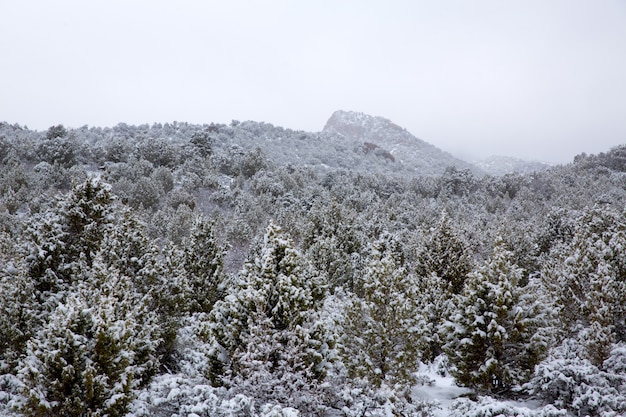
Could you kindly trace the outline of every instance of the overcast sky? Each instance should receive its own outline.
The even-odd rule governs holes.
[[[420,138],[470,161],[494,154],[554,162],[569,162],[578,152],[596,153],[626,142],[626,0],[423,1],[367,0],[266,1],[136,0],[3,1],[0,8],[0,120],[42,130],[59,123],[71,127],[180,121],[196,123],[228,123],[233,119],[262,121],[298,130],[319,131],[335,109],[354,110],[388,118]]]

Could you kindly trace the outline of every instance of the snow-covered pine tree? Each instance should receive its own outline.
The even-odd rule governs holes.
[[[443,348],[453,366],[452,372],[459,384],[497,394],[502,394],[528,379],[535,365],[540,358],[538,352],[547,348],[543,342],[533,338],[538,324],[536,311],[523,308],[521,297],[523,289],[518,286],[523,273],[512,261],[512,253],[506,249],[502,240],[498,238],[491,258],[477,271],[469,275],[464,291],[456,300],[457,308],[445,325],[444,331],[447,342]]]
[[[423,249],[418,255],[416,270],[417,274],[422,277],[428,277],[434,274],[445,281],[448,291],[454,294],[458,294],[462,292],[464,283],[468,275],[472,270],[472,263],[468,248],[450,224],[449,215],[444,211],[436,228],[429,237]]]
[[[407,271],[401,245],[392,234],[384,232],[371,246],[369,259],[363,276],[359,282],[358,292],[361,296],[353,295],[351,302],[347,305],[343,325],[343,337],[339,346],[343,360],[351,377],[363,379],[377,388],[384,384],[404,388],[411,384],[425,345],[426,324],[419,309],[415,277]]]
[[[626,226],[621,215],[608,207],[595,207],[585,211],[579,220],[575,234],[569,245],[558,247],[553,253],[554,261],[548,264],[543,272],[544,280],[559,308],[560,317],[567,336],[572,333],[577,334],[587,349],[587,357],[596,366],[600,366],[608,356],[615,341],[626,341],[626,254]]]
[[[39,302],[45,304],[63,294],[71,284],[75,266],[82,258],[90,267],[93,256],[99,250],[101,242],[106,232],[111,229],[113,221],[113,199],[109,186],[96,177],[92,177],[76,185],[69,194],[60,200],[56,208],[46,213],[29,231],[30,239],[28,245],[30,254],[27,258],[29,275],[33,280]],[[50,306],[54,309],[55,301]]]
[[[448,213],[443,211],[437,226],[431,233],[417,257],[416,268],[417,280],[423,314],[428,324],[429,346],[425,354],[425,360],[432,360],[442,352],[443,342],[440,337],[440,328],[451,312],[453,295],[461,293],[467,276],[472,271],[472,262],[469,249],[452,226]]]
[[[27,275],[23,268],[18,268],[9,263],[0,273],[0,374],[13,372],[19,358],[25,351],[26,343],[39,326],[41,318],[38,313],[39,307],[34,296],[35,292],[32,281]]]
[[[37,298],[43,309],[53,309],[56,304],[56,294],[68,289],[71,274],[70,261],[66,253],[66,246],[67,234],[62,224],[62,216],[52,211],[48,211],[39,217],[34,225],[30,226],[27,232],[29,237],[25,245],[30,253],[25,259],[28,266],[28,274],[33,283]],[[48,303],[52,305],[46,307]]]
[[[216,346],[209,361],[214,365],[209,371],[209,377],[213,383],[227,385],[237,392],[254,397],[266,402],[270,401],[297,407],[314,398],[316,387],[325,377],[333,352],[333,342],[318,319],[325,292],[325,280],[313,272],[312,268],[290,239],[272,222],[265,232],[262,245],[254,258],[247,262],[224,300],[218,301],[210,315],[209,334]]]
[[[189,239],[185,241],[183,251],[183,265],[187,279],[189,292],[186,297],[187,308],[192,312],[210,312],[216,302],[225,296],[225,288],[223,268],[223,262],[226,251],[217,241],[212,223],[203,218],[199,217],[194,222]]]
[[[62,202],[59,212],[63,217],[68,239],[66,243],[71,255],[84,254],[88,266],[91,266],[91,262],[94,255],[99,250],[100,244],[106,232],[111,228],[113,220],[113,198],[109,185],[103,182],[97,177],[92,177],[76,185],[69,194]]]
[[[187,311],[187,297],[190,292],[183,266],[183,254],[181,249],[170,242],[160,249],[154,245],[150,246],[141,260],[142,267],[132,279],[137,292],[145,296],[150,309],[158,315],[158,325],[160,329],[161,342],[158,347],[158,353],[164,366],[170,368],[175,368],[175,341],[182,317]]]
[[[425,322],[425,327],[423,332],[426,344],[423,349],[421,360],[426,363],[434,361],[436,357],[442,354],[442,347],[445,342],[442,337],[443,331],[443,326],[450,314],[454,309],[454,295],[449,292],[450,287],[448,282],[438,276],[434,273],[428,276],[415,276],[415,283],[419,310]]]
[[[354,213],[335,202],[328,207],[314,207],[309,214],[308,223],[305,228],[303,240],[303,247],[315,267],[327,275],[331,291],[340,286],[348,290],[353,290],[363,266],[363,258],[361,254],[364,246],[359,235]]]
[[[593,365],[590,360],[585,358],[587,347],[580,344],[578,340],[572,338],[563,340],[561,344],[552,350],[546,358],[536,366],[533,378],[523,386],[532,396],[560,410],[560,415],[591,416],[624,416],[626,412],[626,346],[621,343],[615,344],[608,357],[600,367]]]
[[[130,277],[135,277],[139,275],[145,263],[147,258],[154,256],[153,248],[148,239],[146,227],[128,207],[120,205],[116,207],[115,220],[115,225],[104,237],[101,244],[101,254],[104,262],[120,271],[120,273]]]
[[[609,356],[615,341],[615,322],[616,310],[620,307],[619,302],[622,298],[622,303],[626,301],[626,297],[621,297],[618,291],[618,285],[611,267],[604,262],[601,262],[594,273],[589,275],[589,289],[586,302],[584,304],[584,311],[587,317],[588,325],[579,336],[584,342],[589,360],[596,366],[600,366]]]
[[[105,267],[96,256],[92,261],[94,268],[82,271],[82,280],[72,292],[56,308],[41,330],[28,341],[25,358],[21,361],[18,376],[23,385],[24,400],[20,410],[25,416],[124,416],[134,396],[133,390],[143,384],[147,383],[158,367],[156,351],[160,338],[156,315],[150,311],[146,301],[134,291],[131,280],[114,269]]]

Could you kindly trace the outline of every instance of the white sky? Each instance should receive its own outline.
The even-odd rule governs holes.
[[[264,121],[284,127],[318,132],[335,109],[353,110],[386,117],[421,138],[468,161],[494,154],[554,162],[568,162],[579,152],[596,153],[626,142],[626,0],[425,1],[411,0],[323,0],[309,1],[265,0],[178,0],[19,0],[0,4],[0,119],[41,130],[58,123],[71,127],[180,121],[196,123],[229,123],[232,119]]]

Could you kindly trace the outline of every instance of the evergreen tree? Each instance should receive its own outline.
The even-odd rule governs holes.
[[[424,331],[425,341],[427,345],[423,347],[423,354],[422,359],[425,363],[434,361],[436,357],[443,353],[442,347],[445,341],[442,337],[444,324],[455,307],[454,303],[455,299],[454,295],[449,292],[450,287],[448,282],[438,276],[434,273],[428,276],[416,276],[415,281],[419,310],[425,322]]]
[[[35,291],[31,279],[24,273],[23,268],[19,269],[11,264],[0,273],[0,373],[13,372],[18,360],[25,350],[27,342],[39,326],[41,319],[38,306],[34,297]]]
[[[408,273],[400,244],[391,234],[385,233],[372,244],[370,257],[358,290],[360,297],[354,296],[346,308],[343,329],[344,336],[341,341],[340,350],[350,376],[354,378],[362,378],[379,388],[382,384],[406,386],[413,382],[412,374],[417,370],[418,362],[424,349],[426,325],[419,309],[414,276]]]
[[[511,260],[512,255],[504,246],[503,241],[497,239],[492,257],[483,267],[469,276],[463,292],[456,300],[457,308],[445,328],[447,342],[443,347],[453,367],[453,374],[459,384],[498,394],[506,393],[529,377],[545,345],[533,338],[539,324],[536,311],[524,308],[521,298],[522,290],[518,285],[523,273]]]
[[[623,416],[626,411],[626,346],[620,343],[615,345],[600,368],[594,365],[585,357],[587,348],[574,339],[565,339],[561,344],[551,351],[548,357],[536,366],[533,378],[523,387],[534,397],[560,410],[559,415],[588,416]]]
[[[316,207],[309,216],[307,225],[304,233],[303,246],[316,268],[327,275],[331,291],[340,286],[352,291],[355,289],[355,284],[363,268],[363,258],[362,253],[364,246],[358,232],[358,228],[353,214],[335,202],[329,207],[320,208]]]
[[[187,280],[183,269],[182,260],[183,256],[181,249],[169,242],[161,250],[152,244],[141,260],[142,268],[133,279],[136,291],[146,297],[146,301],[152,311],[157,314],[161,340],[157,351],[160,357],[163,367],[171,370],[176,368],[175,348],[177,333],[183,316],[186,312],[188,303],[187,298],[190,292]]]
[[[20,411],[27,416],[124,416],[133,397],[134,389],[147,382],[158,365],[156,350],[159,340],[158,328],[155,315],[149,311],[148,306],[133,290],[130,280],[113,269],[108,269],[95,259],[94,270],[84,270],[82,283],[58,305],[45,325],[28,343],[25,356],[21,363],[18,376],[22,382],[25,400]]]
[[[246,263],[235,284],[224,299],[217,302],[210,316],[209,333],[216,346],[210,360],[213,365],[209,372],[209,378],[216,384],[225,384],[238,391],[266,401],[277,401],[289,406],[305,400],[325,377],[332,355],[333,342],[317,319],[325,291],[324,279],[313,273],[311,267],[289,238],[285,236],[279,227],[272,223],[268,227],[257,255]]]
[[[548,264],[544,271],[544,279],[558,305],[560,318],[567,332],[577,334],[587,348],[588,359],[596,366],[600,366],[608,356],[614,342],[626,340],[626,256],[623,251],[626,246],[626,225],[619,214],[608,208],[601,209],[596,207],[585,212],[580,219],[573,239],[568,246],[562,246],[553,252],[554,261]]]
[[[431,233],[418,255],[415,269],[418,276],[417,281],[423,314],[428,324],[429,345],[424,359],[432,361],[442,352],[443,342],[440,337],[440,329],[444,322],[451,312],[453,295],[461,293],[467,276],[472,271],[472,264],[469,249],[450,224],[449,215],[444,211],[437,226]]]
[[[183,266],[187,277],[188,289],[187,301],[190,312],[210,312],[216,302],[224,297],[225,293],[223,266],[223,261],[226,251],[218,243],[213,228],[213,224],[201,218],[197,218],[192,229],[189,239],[185,242],[183,250]]]
[[[464,283],[467,276],[472,271],[472,266],[469,249],[463,242],[450,224],[450,220],[447,213],[443,212],[439,224],[427,241],[423,250],[419,253],[417,262],[416,271],[419,276],[424,277],[428,277],[433,274],[442,279],[446,282],[448,291],[453,294],[458,294],[462,292]]]
[[[115,220],[115,226],[106,233],[101,243],[101,252],[103,260],[106,264],[115,268],[122,274],[131,277],[138,277],[147,260],[155,255],[154,248],[150,243],[147,237],[147,231],[145,225],[139,221],[136,215],[126,206],[120,205],[116,207]]]
[[[96,177],[92,177],[83,182],[76,185],[61,205],[60,212],[64,219],[64,223],[69,235],[69,244],[78,251],[84,252],[89,266],[93,255],[98,249],[100,243],[106,231],[110,229],[110,225],[113,220],[112,211],[113,196],[111,194],[109,185],[102,182]]]
[[[102,240],[107,232],[111,229],[114,220],[113,211],[113,198],[110,192],[110,187],[94,176],[82,183],[76,185],[68,195],[60,201],[55,209],[44,214],[39,223],[30,229],[29,255],[27,259],[29,266],[29,275],[33,279],[39,300],[44,304],[56,296],[62,296],[63,292],[71,285],[76,265],[83,259],[90,267],[94,254],[99,251]]]

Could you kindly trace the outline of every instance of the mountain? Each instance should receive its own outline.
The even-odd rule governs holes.
[[[247,121],[242,122],[234,121],[229,125],[210,125],[206,133],[216,153],[237,154],[258,154],[277,166],[305,166],[321,172],[331,171],[339,169],[362,173],[401,176],[430,176],[443,174],[447,168],[453,167],[459,170],[467,169],[478,175],[485,174],[479,168],[457,158],[414,136],[406,130],[384,118],[354,112],[336,111],[331,116],[322,131],[316,132],[295,131],[263,122]]]
[[[344,138],[361,142],[366,150],[373,150],[393,161],[408,170],[420,175],[435,175],[443,173],[445,169],[452,166],[458,169],[468,169],[477,174],[483,173],[478,167],[454,157],[448,153],[416,137],[405,129],[382,117],[377,117],[357,112],[339,110],[333,113],[323,129],[323,133],[338,135]]]
[[[544,171],[550,168],[551,165],[544,163],[533,161],[528,161],[516,158],[503,156],[492,156],[473,163],[488,174],[494,176],[501,176],[514,173],[523,174]]]

